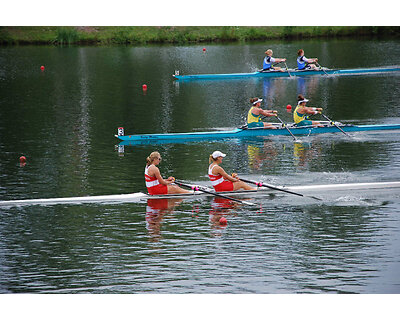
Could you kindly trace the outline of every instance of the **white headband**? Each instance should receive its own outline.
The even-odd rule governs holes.
[[[305,102],[308,102],[309,100],[304,98],[303,100],[298,101],[298,104]]]
[[[264,100],[262,99],[258,99],[257,101],[253,102],[253,105],[257,105],[256,104],[261,102]]]

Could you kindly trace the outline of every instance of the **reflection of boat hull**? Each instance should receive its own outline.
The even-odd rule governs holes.
[[[289,136],[290,134],[288,130],[284,128],[272,129],[255,128],[247,129],[242,129],[238,128],[234,130],[202,132],[180,133],[150,134],[144,134],[119,136],[115,135],[118,139],[128,142],[126,145],[135,144],[149,144],[153,143],[157,144],[168,143],[172,143],[182,141],[209,140],[230,139],[256,137],[265,136]],[[346,132],[370,131],[391,130],[400,130],[400,124],[385,124],[381,125],[341,125],[340,128]],[[289,127],[291,132],[295,135],[310,135],[326,133],[341,133],[339,129],[335,126],[317,127],[308,126],[300,127]]]
[[[313,70],[305,70],[301,71],[294,69],[289,69],[289,72],[285,71],[284,72],[278,71],[270,71],[262,72],[258,71],[249,73],[239,73],[217,74],[207,74],[185,75],[173,75],[174,79],[179,80],[199,80],[203,79],[205,80],[232,79],[236,79],[254,77],[258,78],[273,77],[309,76],[320,75],[351,75],[364,74],[379,73],[400,71],[400,67],[394,66],[396,67],[369,68],[351,69],[333,69]]]
[[[0,201],[0,207],[8,207],[32,205],[41,205],[72,204],[95,203],[100,203],[104,204],[111,203],[116,203],[139,202],[150,199],[158,199],[179,198],[183,199],[201,196],[210,196],[210,194],[206,194],[199,191],[191,193],[183,194],[157,195],[153,196],[140,192],[136,193],[115,195],[95,196],[60,198],[38,199],[12,200],[6,201]],[[385,189],[400,188],[400,181],[395,181],[393,182],[354,183],[344,184],[310,185],[285,187],[278,187],[286,190],[296,192],[314,192],[335,191],[356,190],[379,189]],[[250,196],[261,193],[271,193],[280,192],[263,187],[262,187],[257,190],[253,190],[247,191],[243,190],[239,191],[221,192],[221,195],[236,196]]]

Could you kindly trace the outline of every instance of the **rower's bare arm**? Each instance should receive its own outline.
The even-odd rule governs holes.
[[[322,112],[323,109],[321,108],[308,107],[304,107],[304,109],[306,112],[306,113],[310,114],[314,115],[312,114],[317,114]]]
[[[270,116],[270,113],[268,111],[270,110],[261,110],[260,113],[261,114],[265,116]]]
[[[213,174],[219,174],[224,178],[227,180],[234,182],[238,181],[238,179],[231,176],[227,174],[223,168],[219,166],[216,166],[213,170]]]
[[[149,175],[154,175],[162,185],[167,185],[172,183],[172,181],[167,180],[163,179],[158,168],[156,167],[152,167],[149,171]]]
[[[277,115],[277,110],[262,110],[261,113],[262,114],[265,116],[272,117]]]

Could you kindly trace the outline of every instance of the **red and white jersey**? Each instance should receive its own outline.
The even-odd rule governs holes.
[[[217,164],[212,164],[209,166],[208,173],[211,183],[214,188],[225,181],[222,175],[219,174],[217,175],[212,174],[212,170],[216,165]]]
[[[151,165],[150,166],[146,166],[145,169],[144,173],[145,175],[145,183],[147,188],[151,188],[156,186],[160,184],[160,183],[156,177],[152,177],[148,175],[148,169],[149,169]]]

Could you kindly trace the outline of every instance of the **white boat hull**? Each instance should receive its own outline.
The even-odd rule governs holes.
[[[140,202],[149,199],[187,198],[190,198],[198,196],[211,196],[200,191],[186,194],[173,194],[152,196],[141,192],[128,194],[96,196],[74,197],[59,198],[37,199],[10,200],[6,201],[0,201],[0,207],[8,207],[34,205],[41,205],[43,206],[61,204],[73,204],[75,205],[87,203],[100,203],[104,204],[111,203],[119,203]],[[343,184],[311,185],[285,187],[281,186],[277,187],[290,191],[297,192],[313,192],[318,196],[318,192],[333,191],[359,190],[384,189],[400,188],[400,181],[394,181],[392,182],[353,183]],[[281,191],[275,191],[265,187],[262,187],[257,190],[243,191],[222,192],[219,194],[230,196],[251,196],[258,193],[275,193]]]

